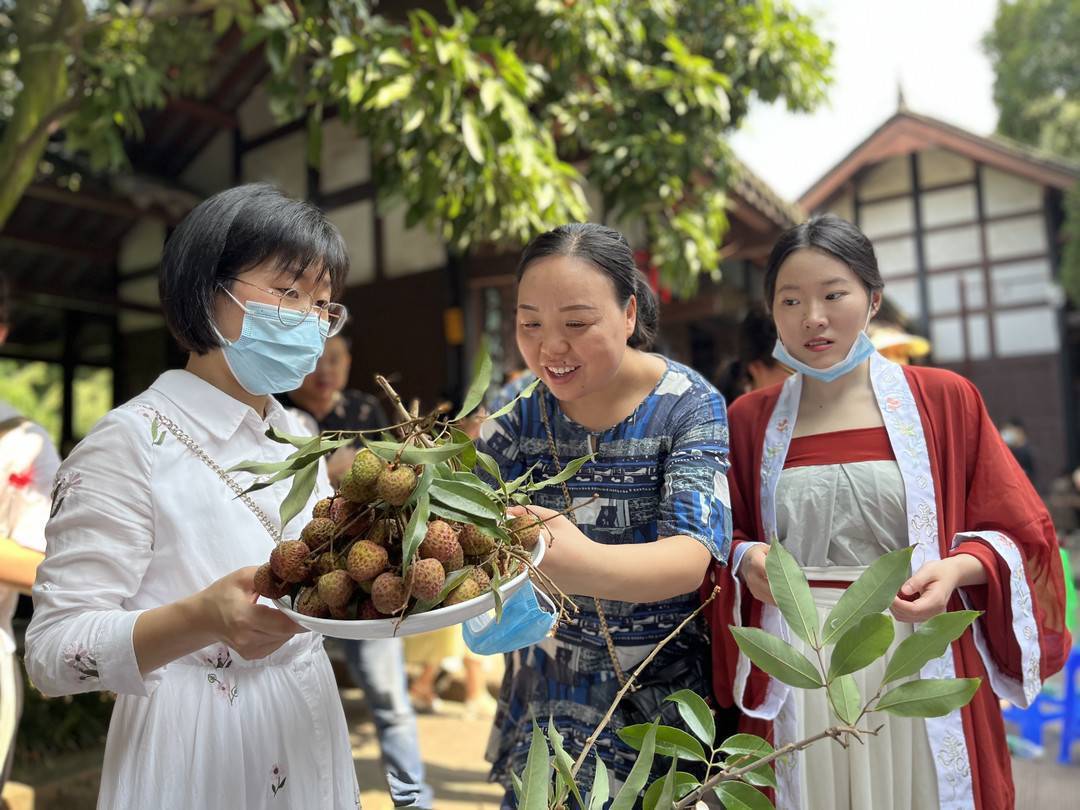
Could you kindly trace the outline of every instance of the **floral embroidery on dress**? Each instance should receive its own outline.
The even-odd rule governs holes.
[[[85,647],[78,643],[73,642],[67,645],[62,652],[66,664],[77,672],[81,681],[99,677],[98,666],[96,659]]]
[[[272,794],[276,797],[280,791],[284,788],[287,778],[282,767],[276,763],[271,770],[271,786]]]
[[[58,513],[66,497],[74,490],[81,486],[82,482],[81,474],[77,472],[59,472],[55,480],[51,495],[50,518],[55,517]]]
[[[207,674],[207,681],[214,687],[216,693],[226,699],[230,705],[233,705],[238,695],[238,688],[235,683],[223,677],[223,671],[232,666],[231,653],[227,647],[219,647],[214,658],[208,656],[204,659],[208,665],[219,671]]]

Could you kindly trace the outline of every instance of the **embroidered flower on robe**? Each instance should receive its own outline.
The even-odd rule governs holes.
[[[79,680],[82,681],[99,677],[96,659],[85,647],[77,643],[70,643],[62,650],[65,663],[79,674]]]

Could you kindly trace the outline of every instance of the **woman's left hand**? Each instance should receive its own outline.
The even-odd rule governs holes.
[[[945,611],[956,588],[985,583],[985,573],[979,560],[967,553],[929,562],[905,582],[889,609],[898,621],[913,623],[923,622]]]

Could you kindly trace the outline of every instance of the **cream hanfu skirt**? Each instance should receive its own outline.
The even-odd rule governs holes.
[[[883,726],[876,736],[863,735],[862,742],[850,739],[846,748],[831,738],[819,741],[795,755],[800,757],[800,799],[790,805],[805,810],[934,810],[938,809],[937,779],[925,723],[921,718],[902,718],[883,712],[865,715],[858,725],[861,729]],[[805,739],[839,723],[832,711],[825,690],[792,689],[789,699],[793,704],[795,740]],[[822,625],[844,592],[843,582],[853,582],[866,568],[856,566],[804,567]],[[853,675],[864,703],[880,686],[886,663],[896,645],[914,632],[912,624],[896,622],[894,643],[888,654]],[[792,633],[792,644],[812,660],[817,660],[813,650]],[[776,740],[777,747],[794,740]],[[829,662],[827,649],[823,661],[827,669]]]

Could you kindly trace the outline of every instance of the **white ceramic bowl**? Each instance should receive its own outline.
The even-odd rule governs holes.
[[[489,591],[465,602],[428,611],[408,617],[401,621],[396,618],[364,620],[339,620],[314,618],[292,611],[290,597],[274,600],[274,604],[291,619],[308,629],[330,637],[353,640],[365,640],[407,636],[427,632],[462,623],[495,607],[494,595]],[[528,571],[524,570],[500,585],[499,591],[504,601],[525,584]],[[547,544],[545,537],[542,533],[533,551],[532,561],[534,565],[539,565],[545,553]]]

